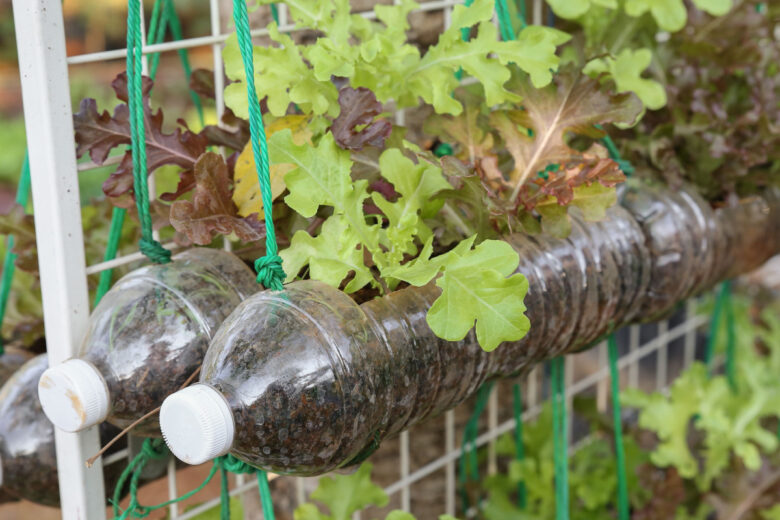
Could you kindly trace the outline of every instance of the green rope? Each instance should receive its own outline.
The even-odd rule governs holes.
[[[561,356],[551,360],[551,385],[553,416],[553,430],[556,504],[556,520],[568,520],[569,516],[568,462],[568,446],[564,367],[564,358]]]
[[[516,448],[515,459],[518,461],[523,461],[525,457],[523,435],[523,420],[522,413],[523,409],[521,384],[517,383],[513,385],[513,408],[515,423],[515,444]],[[526,509],[527,503],[527,492],[525,483],[522,479],[517,485],[518,505],[521,510]]]
[[[148,31],[147,40],[150,43],[161,43],[164,39],[165,31],[167,23],[167,14],[162,8],[162,0],[155,0]],[[151,55],[151,62],[149,65],[149,74],[150,78],[154,79],[158,68],[161,53],[157,52]]]
[[[516,38],[515,32],[512,25],[511,18],[506,0],[495,0],[495,9],[499,23],[499,28],[502,40],[507,41],[515,40]]]
[[[272,213],[272,200],[269,172],[269,163],[265,131],[259,102],[257,96],[254,78],[253,49],[245,0],[233,0],[233,14],[237,37],[244,67],[248,99],[250,130],[252,147],[261,193],[266,230],[266,255],[255,260],[255,268],[257,275],[257,281],[267,288],[278,291],[283,289],[283,282],[286,276],[282,266],[282,259],[278,255],[278,247],[276,239]]]
[[[520,20],[521,24],[521,28],[527,27],[527,19],[526,4],[525,0],[517,0],[515,2],[518,12],[518,16]]]
[[[6,245],[2,276],[0,280],[0,326],[3,322],[15,272],[15,263],[17,256],[12,250],[14,246],[14,235],[8,235]],[[29,154],[26,150],[20,173],[20,178],[15,199],[16,203],[23,207],[26,207],[29,199],[30,187],[30,177]],[[0,357],[4,352],[4,347],[1,334],[0,337]]]
[[[469,506],[468,494],[466,492],[465,485],[469,480],[478,481],[479,479],[478,456],[476,442],[478,431],[478,422],[487,404],[489,397],[494,385],[494,381],[490,381],[481,386],[477,393],[475,407],[464,429],[464,434],[461,449],[461,456],[459,460],[459,468],[458,475],[464,512],[468,510]]]
[[[143,254],[155,263],[166,263],[170,261],[171,253],[167,250],[153,237],[152,222],[149,207],[148,181],[145,133],[144,106],[142,88],[142,49],[140,7],[140,0],[128,0],[127,47],[128,105],[130,118],[134,190],[141,228],[141,238],[139,242],[139,248]]]
[[[183,33],[180,20],[176,12],[173,0],[164,0],[166,17],[171,32],[172,38],[176,41],[183,39]],[[185,76],[189,85],[192,73],[191,66],[189,60],[189,55],[187,49],[178,49],[177,52],[179,56]],[[205,124],[203,108],[202,103],[197,93],[190,88],[189,94],[197,111],[201,125]]]
[[[106,249],[103,262],[113,260],[116,256],[126,213],[126,209],[117,207],[113,208],[110,227]],[[106,269],[100,273],[98,285],[96,292],[94,305],[97,305],[109,289],[111,285],[113,269]]]
[[[274,516],[267,476],[265,472],[249,465],[229,455],[215,459],[211,469],[202,483],[192,490],[176,498],[155,505],[145,506],[140,504],[137,496],[141,475],[147,463],[153,460],[162,460],[168,457],[169,453],[162,439],[146,439],[142,445],[141,449],[121,475],[116,485],[111,503],[115,520],[125,520],[131,517],[136,518],[145,518],[152,512],[183,501],[197,494],[209,484],[219,470],[221,483],[221,500],[220,519],[225,520],[230,520],[229,500],[228,473],[256,473],[258,481],[264,519],[269,520],[274,520]],[[122,511],[119,505],[125,485],[129,485],[129,503],[127,508]]]
[[[732,296],[731,281],[727,280],[721,284],[716,299],[710,323],[705,353],[705,362],[711,375],[713,368],[714,352],[721,326],[721,319],[725,314],[726,336],[726,373],[730,388],[735,392],[737,388],[736,377],[736,341],[735,320]]]
[[[620,397],[620,386],[618,364],[618,357],[616,337],[613,333],[608,339],[608,351],[611,387],[611,392],[613,415],[614,441],[615,443],[618,489],[618,508],[619,520],[629,520],[629,509],[628,488],[625,461],[625,454],[622,433],[622,427]]]

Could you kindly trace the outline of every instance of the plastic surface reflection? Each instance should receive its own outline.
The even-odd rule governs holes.
[[[45,354],[36,357],[24,364],[0,389],[0,467],[2,471],[2,491],[15,498],[25,499],[43,505],[58,507],[60,502],[54,436],[54,428],[44,414],[37,397],[37,386],[42,373],[49,365]],[[114,464],[105,468],[106,489],[112,490],[123,468],[121,464]],[[107,441],[117,434],[118,430],[104,423],[101,427],[101,440]],[[112,453],[126,447],[123,439],[108,452]]]
[[[223,320],[240,302],[258,289],[253,273],[240,259],[225,251],[200,248],[181,253],[170,264],[145,266],[121,278],[104,297],[91,316],[89,328],[78,357],[92,363],[104,377],[109,391],[111,402],[108,420],[121,429],[161,404],[166,396],[181,386],[200,364],[209,342]],[[146,421],[134,429],[134,433],[143,436],[160,436],[156,418]]]

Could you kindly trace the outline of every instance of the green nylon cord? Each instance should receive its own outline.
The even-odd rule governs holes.
[[[167,22],[167,13],[162,8],[162,4],[163,0],[156,0],[153,8],[147,36],[147,42],[152,43],[159,43],[163,41]],[[156,75],[157,69],[159,65],[160,52],[151,54],[151,60],[149,64],[149,75],[153,80]]]
[[[553,429],[554,453],[556,509],[556,520],[568,520],[569,516],[568,462],[567,414],[565,401],[564,358],[560,356],[551,361],[551,383],[553,415]]]
[[[155,263],[166,263],[170,261],[171,253],[163,247],[153,236],[152,221],[149,209],[149,195],[148,190],[144,111],[142,87],[142,48],[140,6],[140,0],[128,0],[127,45],[128,106],[130,118],[134,190],[141,228],[141,238],[139,244],[139,248],[143,254]]]
[[[121,475],[114,492],[113,500],[111,501],[115,520],[125,520],[131,517],[136,518],[145,518],[152,512],[186,500],[200,492],[213,478],[218,471],[220,472],[221,486],[221,501],[220,516],[221,520],[230,520],[228,480],[227,473],[256,473],[258,481],[263,513],[266,520],[274,520],[274,515],[266,473],[246,464],[230,455],[220,457],[214,460],[210,471],[202,483],[192,490],[176,498],[151,506],[145,506],[140,504],[137,497],[141,475],[147,463],[152,460],[161,460],[168,457],[169,453],[162,439],[145,439],[141,449]],[[128,507],[124,511],[119,508],[122,491],[128,483],[130,500]]]
[[[475,481],[479,481],[478,456],[476,442],[478,431],[478,422],[487,404],[491,392],[494,386],[494,382],[490,381],[481,386],[477,393],[475,407],[464,429],[464,434],[461,449],[461,456],[459,460],[458,473],[458,479],[461,486],[461,495],[464,512],[469,509],[469,502],[468,495],[465,488],[465,484],[470,480]]]
[[[3,266],[2,278],[0,278],[0,326],[3,322],[15,272],[15,263],[17,256],[12,250],[14,246],[14,235],[8,235]],[[25,208],[29,200],[30,184],[30,178],[29,155],[26,150],[20,173],[20,178],[15,199],[16,203]],[[0,357],[4,352],[4,345],[2,341],[2,337],[0,334]]]
[[[625,455],[622,432],[622,414],[620,402],[620,385],[618,365],[618,357],[616,337],[613,333],[608,339],[608,352],[611,386],[611,394],[613,413],[613,422],[617,472],[618,490],[618,515],[619,520],[629,520],[629,506],[628,489],[625,462]]]
[[[165,4],[164,9],[172,37],[175,41],[182,40],[183,34],[180,20],[176,12],[173,0],[163,0]],[[189,86],[192,72],[187,49],[178,49],[177,51]],[[189,93],[198,114],[200,124],[204,126],[205,122],[202,103],[197,93],[190,88]]]
[[[518,16],[520,20],[521,24],[521,28],[527,27],[527,19],[526,4],[525,0],[517,0],[515,2],[518,12]]]
[[[525,457],[524,443],[523,438],[523,413],[522,392],[520,383],[513,384],[513,408],[515,423],[515,429],[514,433],[516,450],[515,457],[516,461],[523,461]],[[522,510],[526,509],[527,503],[527,492],[525,483],[522,479],[517,485],[518,503],[518,507]]]
[[[152,13],[149,30],[148,40],[150,44],[163,42],[165,22],[170,19],[175,20],[178,27],[178,17],[171,3],[171,11],[166,14],[161,9],[161,0],[156,0]],[[116,258],[121,232],[127,212],[124,208],[115,207],[112,212],[112,216],[106,251],[103,260],[107,262]],[[106,269],[100,273],[94,304],[97,305],[110,287],[113,273],[113,269]],[[188,82],[191,72],[189,68],[188,54],[186,49],[181,49],[180,53]],[[152,57],[153,63],[150,69],[150,78],[155,79],[159,53],[154,53]],[[196,93],[192,99],[196,102],[201,124],[203,124],[203,113],[199,98]],[[181,40],[180,26],[178,33],[172,28],[173,40]],[[159,21],[163,12],[162,22]]]
[[[267,288],[279,291],[283,289],[283,282],[286,276],[282,266],[282,259],[278,255],[278,246],[276,240],[272,211],[272,201],[269,171],[269,163],[266,138],[259,101],[257,96],[254,78],[253,49],[245,0],[233,0],[233,14],[238,43],[243,62],[247,91],[251,140],[254,160],[256,165],[261,194],[266,230],[266,254],[255,261],[255,268],[257,275],[257,281]]]
[[[495,0],[495,9],[499,23],[499,28],[502,40],[507,41],[515,40],[516,36],[511,22],[511,18],[506,0]]]
[[[736,392],[736,337],[734,312],[732,298],[731,281],[727,280],[721,284],[716,299],[710,323],[705,353],[705,363],[711,375],[713,368],[714,352],[721,326],[722,319],[725,314],[726,338],[726,374],[731,389]]]

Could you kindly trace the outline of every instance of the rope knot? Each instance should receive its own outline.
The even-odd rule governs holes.
[[[153,262],[162,264],[170,262],[171,258],[171,252],[163,247],[157,240],[145,238],[141,238],[139,242],[139,250],[148,258]]]
[[[232,454],[226,455],[216,459],[217,464],[224,470],[236,474],[250,474],[257,473],[258,469],[236,458]]]
[[[169,452],[164,442],[160,439],[146,439],[142,445],[141,452],[148,460],[161,460],[167,458]]]
[[[277,255],[266,255],[256,260],[254,266],[257,273],[257,282],[262,284],[265,287],[274,290],[282,290],[286,275],[282,266],[283,259]]]

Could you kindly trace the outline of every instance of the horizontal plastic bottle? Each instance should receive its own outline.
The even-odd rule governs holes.
[[[53,426],[44,414],[37,397],[37,386],[41,375],[48,366],[46,354],[35,357],[25,364],[0,388],[0,489],[15,497],[48,506],[59,506],[59,489]],[[104,474],[107,492],[109,496],[123,468],[121,464],[112,464],[105,469]],[[101,438],[107,441],[119,431],[107,424],[101,426]],[[123,449],[123,441],[113,447],[109,453]]]
[[[530,334],[519,342],[505,343],[491,354],[483,352],[471,331],[462,341],[449,342],[434,336],[426,321],[426,313],[441,291],[433,284],[398,291],[358,306],[348,295],[316,281],[290,283],[283,292],[262,291],[241,304],[219,329],[205,358],[199,384],[175,393],[164,402],[160,417],[162,433],[174,454],[187,463],[200,463],[229,451],[250,464],[280,473],[316,475],[344,465],[382,439],[462,402],[487,379],[521,372],[552,351],[562,352],[590,343],[612,327],[611,316],[627,319],[634,314],[634,301],[645,289],[649,272],[642,255],[644,235],[623,209],[615,206],[603,222],[587,223],[574,215],[572,235],[566,240],[513,234],[508,240],[521,255],[520,271],[528,277],[527,314],[533,325]]]
[[[645,235],[651,261],[651,274],[647,293],[643,296],[638,316],[644,321],[654,321],[672,310],[677,303],[710,287],[720,276],[720,261],[727,254],[727,240],[723,229],[710,205],[691,189],[686,187],[674,190],[659,185],[631,184],[621,193],[621,203],[640,225]]]
[[[223,250],[196,248],[176,256],[172,263],[145,266],[121,278],[103,298],[90,317],[88,329],[77,357],[48,369],[40,379],[39,394],[45,413],[54,424],[65,431],[77,431],[106,420],[123,429],[161,404],[165,396],[179,388],[199,367],[211,339],[224,318],[243,300],[259,288],[251,270],[237,257]],[[134,429],[135,434],[143,436],[160,436],[156,418],[150,418]]]
[[[573,216],[572,235],[564,240],[515,234],[507,239],[520,255],[519,271],[528,278],[527,315],[532,324],[529,334],[520,341],[504,343],[491,353],[482,352],[471,331],[462,341],[448,342],[436,337],[426,323],[426,313],[439,293],[435,285],[403,289],[359,305],[339,290],[315,281],[293,282],[281,292],[264,291],[248,299],[227,318],[213,340],[205,357],[199,383],[166,398],[159,417],[163,436],[174,454],[191,465],[229,452],[251,465],[285,474],[318,475],[360,459],[384,438],[460,403],[488,379],[522,373],[537,362],[586,347],[612,329],[645,317],[644,312],[664,313],[678,301],[712,285],[722,271],[727,245],[725,225],[700,198],[687,191],[651,189],[623,194],[627,207],[611,208],[605,221],[590,223]],[[766,242],[773,242],[774,224],[762,227]]]

